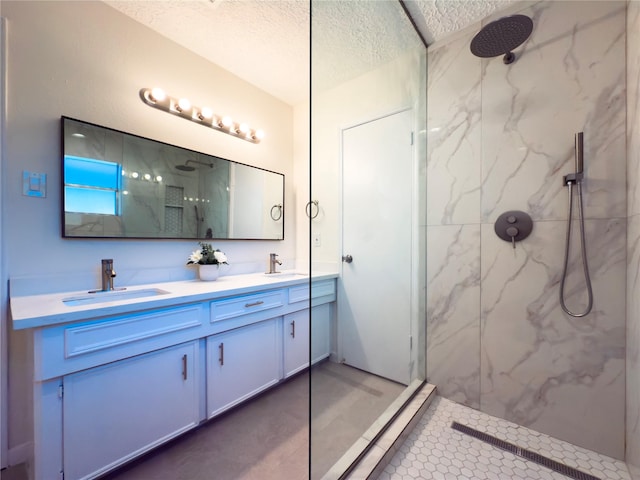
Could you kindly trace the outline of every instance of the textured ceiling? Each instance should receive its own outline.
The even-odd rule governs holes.
[[[112,7],[289,104],[294,105],[307,99],[309,94],[310,1],[303,0],[104,0]],[[313,40],[312,44],[314,87],[325,88],[354,77],[390,60],[418,41],[396,1],[352,0],[322,0],[313,3]],[[485,17],[518,0],[404,0],[405,4],[422,36],[430,44]]]
[[[452,33],[462,29],[494,13],[507,7],[519,0],[405,0],[405,4],[418,29],[422,34],[429,45]]]

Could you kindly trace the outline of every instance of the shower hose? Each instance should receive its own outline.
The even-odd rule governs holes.
[[[581,313],[575,313],[569,310],[565,304],[564,295],[565,282],[567,275],[571,236],[571,231],[573,211],[573,201],[572,182],[567,182],[569,197],[569,207],[565,253],[564,264],[560,288],[560,304],[563,311],[567,314],[573,317],[583,317],[589,314],[593,305],[593,295],[587,260],[584,221],[582,195],[581,182],[576,182],[577,189],[581,245],[583,271],[588,294],[588,304],[585,311]]]

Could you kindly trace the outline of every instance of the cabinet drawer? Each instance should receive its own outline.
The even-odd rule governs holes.
[[[194,304],[180,307],[174,307],[100,319],[71,325],[61,325],[35,330],[34,335],[34,359],[35,379],[39,381],[79,371],[199,338],[206,335],[206,313],[202,304]]]
[[[67,328],[64,333],[65,359],[110,348],[117,346],[179,331],[201,325],[200,306],[190,306],[192,307],[178,308],[139,315],[132,315],[124,318],[111,320],[106,322]]]
[[[273,290],[275,291],[262,292],[255,294],[232,298],[227,300],[216,301],[211,303],[211,322],[215,322],[230,319],[236,317],[279,307],[285,305],[284,290]]]
[[[335,283],[333,279],[332,280],[312,281],[311,290],[312,298],[335,294]],[[289,303],[294,303],[309,300],[309,284],[305,282],[305,284],[293,286],[288,289],[289,299]]]

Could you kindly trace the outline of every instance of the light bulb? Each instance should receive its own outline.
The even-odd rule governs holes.
[[[151,179],[151,175],[147,173],[148,174],[144,174],[144,178],[145,180],[149,180]]]
[[[226,117],[223,117],[221,122],[224,127],[229,127],[231,126],[233,122],[231,118],[228,116],[224,116]]]
[[[239,126],[239,132],[246,134],[248,131],[249,133],[249,126],[245,123],[241,123]]]
[[[131,176],[132,178],[137,179],[139,176],[138,172],[132,172]]]
[[[199,115],[199,117],[201,120],[206,119],[211,119],[213,115],[212,111],[211,109],[207,107],[203,107],[200,112]]]
[[[159,175],[155,177],[155,179],[157,182],[161,182],[163,178],[163,177]]]
[[[123,195],[128,195],[129,192],[127,190],[123,190]]]
[[[189,100],[185,98],[181,98],[178,103],[177,108],[177,110],[181,112],[185,110],[189,110],[191,108],[191,104]]]
[[[166,98],[166,93],[160,88],[157,87],[152,89],[151,94],[151,100],[155,102],[161,102],[165,100]]]
[[[263,130],[256,130],[255,134],[255,138],[259,140],[261,140],[263,139],[265,135]]]

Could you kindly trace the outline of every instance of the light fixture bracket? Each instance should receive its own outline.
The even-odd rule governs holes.
[[[260,143],[263,135],[262,131],[248,127],[245,123],[240,123],[228,120],[229,117],[220,115],[213,114],[207,107],[201,107],[190,105],[189,108],[183,108],[179,105],[181,99],[164,94],[159,98],[154,97],[153,92],[156,89],[146,88],[142,88],[139,93],[142,101],[149,106],[172,114],[209,128],[228,134],[245,141],[256,144]]]

